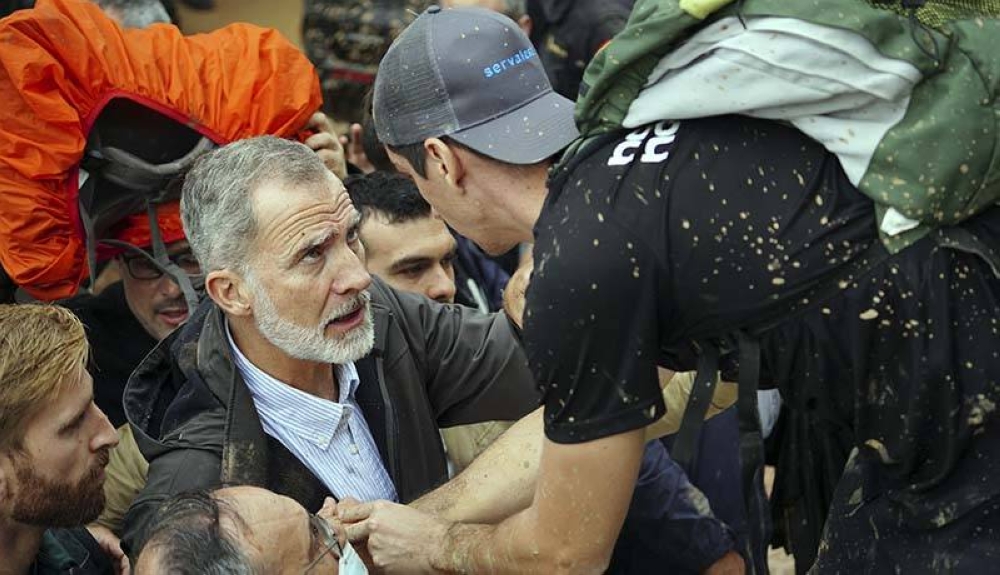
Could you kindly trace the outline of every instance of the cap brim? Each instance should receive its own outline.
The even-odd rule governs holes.
[[[486,156],[511,164],[527,165],[540,162],[556,154],[569,145],[579,134],[574,121],[574,102],[552,91],[511,112],[470,128],[448,135],[454,140]]]

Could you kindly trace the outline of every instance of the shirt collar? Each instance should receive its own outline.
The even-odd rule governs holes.
[[[236,344],[226,321],[225,326],[226,335],[236,367],[250,391],[260,416],[274,425],[279,425],[324,449],[328,446],[340,424],[346,404],[353,401],[355,393],[360,383],[358,372],[353,362],[333,365],[339,388],[339,397],[336,403],[305,392],[267,374],[246,357]]]

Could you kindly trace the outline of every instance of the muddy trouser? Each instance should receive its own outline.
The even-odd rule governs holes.
[[[932,245],[927,240],[908,249],[910,253],[896,260],[902,277],[909,266],[922,272],[892,304],[899,317],[921,319],[888,325],[880,334],[880,341],[903,338],[888,345],[894,356],[876,356],[867,374],[868,382],[857,388],[857,450],[848,461],[833,498],[813,574],[914,573],[995,573],[1000,551],[1000,426],[996,416],[1000,379],[1000,208],[995,208],[966,222],[961,228],[942,230]]]
[[[996,482],[1000,452],[1000,426],[994,423],[973,439],[957,468],[944,482],[920,493],[885,487],[887,473],[876,452],[865,447],[852,453],[836,491],[816,563],[810,573],[821,575],[834,574],[930,573],[973,574],[996,572],[1000,553],[1000,495],[985,499],[981,485]]]

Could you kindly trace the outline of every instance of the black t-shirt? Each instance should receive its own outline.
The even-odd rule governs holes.
[[[720,117],[676,123],[662,123],[615,135],[577,156],[567,174],[557,174],[536,227],[535,270],[528,294],[524,340],[529,360],[544,395],[547,437],[561,443],[583,442],[642,427],[660,416],[664,409],[655,371],[656,365],[692,370],[689,340],[752,325],[760,318],[798,303],[823,277],[857,259],[877,238],[873,204],[848,182],[835,157],[792,128],[776,123],[739,117]],[[1000,399],[1000,337],[998,331],[1000,284],[980,257],[940,248],[928,237],[858,277],[845,281],[836,295],[809,307],[761,336],[763,379],[778,386],[793,409],[813,410],[854,430],[858,442],[880,447],[893,462],[892,475],[903,483],[937,482],[952,468],[970,436],[992,420],[988,406]],[[1000,247],[1000,210],[993,210],[963,224],[992,247]]]

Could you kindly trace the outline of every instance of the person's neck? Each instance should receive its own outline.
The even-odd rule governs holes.
[[[338,401],[338,384],[331,364],[315,362],[291,357],[262,336],[256,329],[251,320],[240,318],[229,318],[230,332],[236,345],[246,358],[255,366],[272,377],[288,385],[315,396],[332,401]]]
[[[515,188],[518,192],[516,199],[510,206],[512,221],[520,242],[530,242],[534,241],[533,233],[534,227],[540,215],[547,196],[547,180],[548,164],[521,167],[516,179],[517,183]]]
[[[0,575],[26,575],[37,556],[45,529],[37,526],[28,526],[14,522],[8,519],[0,519],[0,555],[3,559],[0,563]]]

